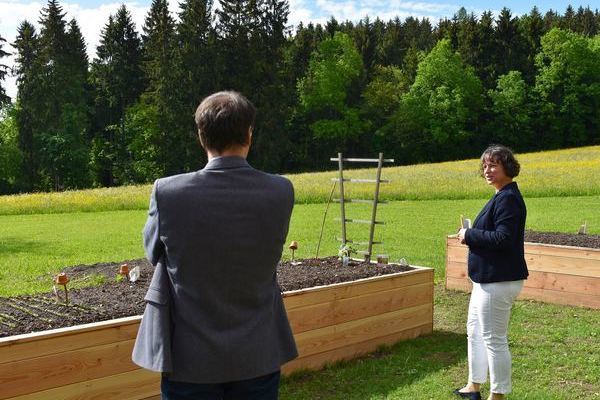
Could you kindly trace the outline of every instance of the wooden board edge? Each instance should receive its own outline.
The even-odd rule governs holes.
[[[383,280],[404,276],[416,274],[434,274],[434,269],[429,267],[411,266],[416,269],[410,271],[406,271],[378,276],[359,279],[350,281],[318,286],[290,291],[284,292],[282,297],[290,297],[300,295],[306,293],[312,293],[327,290],[333,288],[339,288],[352,285],[378,281]]]
[[[43,331],[0,338],[0,347],[41,340],[61,336],[65,336],[84,333],[90,331],[106,329],[110,329],[116,327],[129,324],[140,324],[142,316],[129,316],[131,317],[126,317],[91,323]]]

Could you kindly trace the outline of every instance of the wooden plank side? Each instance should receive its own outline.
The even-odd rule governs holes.
[[[452,290],[456,290],[470,292],[472,289],[472,284],[470,280],[466,278],[459,278],[447,277],[446,280],[446,289]]]
[[[282,368],[282,373],[286,375],[298,370],[309,369],[317,369],[340,360],[348,360],[377,350],[380,346],[387,345],[392,345],[400,341],[415,338],[422,335],[430,334],[433,330],[433,324],[429,323],[397,332],[389,335],[377,337],[372,339],[312,355],[298,358],[286,364]]]
[[[424,304],[430,304],[433,296],[433,282],[371,293],[365,295],[296,308],[288,311],[288,316],[294,333],[299,333],[314,329],[380,314]]]
[[[9,341],[2,347],[0,347],[0,364],[12,362],[18,360],[22,360],[70,351],[122,341],[135,339],[141,319],[139,319],[133,323],[126,323],[122,325],[99,326],[95,329],[84,329],[77,331],[72,329],[66,333],[58,335],[51,331],[48,335],[34,335],[38,340],[15,340]]]
[[[600,249],[569,246],[553,245],[525,242],[525,253],[534,254],[545,254],[555,256],[574,258],[582,258],[600,261]]]
[[[286,292],[283,294],[285,307],[288,311],[298,307],[302,307],[351,297],[365,294],[433,281],[433,269],[425,268],[411,271],[381,276],[354,281],[295,291]]]
[[[0,399],[4,399],[33,392],[40,391],[134,370],[139,368],[131,362],[131,353],[135,340],[119,342],[35,358],[30,358],[26,360],[0,364]]]
[[[527,263],[528,269],[532,271],[538,271],[558,273],[583,276],[600,277],[600,262],[594,260],[582,258],[575,258],[559,256],[554,256],[535,254],[525,254],[525,258]]]
[[[468,247],[464,246],[457,247],[453,246],[447,246],[447,254],[446,259],[448,262],[465,263],[467,262],[468,252]]]
[[[467,264],[454,262],[447,262],[446,267],[446,277],[460,278],[464,279],[467,278],[468,274],[468,269]]]
[[[407,309],[399,310],[362,319],[300,333],[295,336],[297,346],[301,357],[326,351],[373,339],[377,337],[390,335],[396,332],[433,322],[432,304],[426,304]]]
[[[160,399],[160,374],[141,369],[86,381],[16,397],[9,398],[12,400],[101,400],[114,399],[125,400]]]
[[[553,272],[530,271],[529,277],[525,282],[525,287],[573,293],[579,293],[594,296],[600,296],[600,278],[596,277],[551,273]]]
[[[600,309],[600,295],[592,295],[551,290],[531,288],[529,287],[525,287],[519,296],[519,299],[530,299],[539,301],[566,305],[587,307],[589,308]]]

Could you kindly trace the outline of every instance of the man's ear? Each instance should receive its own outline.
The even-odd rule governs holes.
[[[248,144],[251,144],[252,140],[253,133],[253,129],[252,125],[249,129],[248,134]]]

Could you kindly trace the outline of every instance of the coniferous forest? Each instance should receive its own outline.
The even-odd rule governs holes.
[[[30,21],[21,22],[14,44],[16,65],[12,71],[1,60],[8,55],[6,41],[0,37],[0,85],[7,74],[16,75],[19,95],[11,101],[0,86],[0,193],[57,190],[149,182],[161,176],[196,170],[206,162],[197,139],[192,115],[201,98],[217,90],[232,89],[244,93],[259,108],[249,160],[254,167],[278,173],[318,170],[333,167],[328,158],[340,151],[348,155],[369,156],[381,151],[401,165],[476,157],[487,144],[499,141],[519,152],[600,144],[600,13],[596,10],[569,7],[562,13],[550,11],[542,15],[536,7],[521,17],[504,8],[497,16],[488,11],[478,16],[459,9],[453,18],[436,21],[414,18],[386,20],[365,18],[356,23],[331,19],[324,25],[302,24],[291,29],[288,25],[289,3],[284,0],[220,0],[213,14],[213,0],[182,0],[177,15],[170,15],[167,0],[154,0],[140,31],[124,5],[106,21],[94,58],[89,60],[78,20],[68,20],[58,0],[49,0],[39,16],[39,31]]]

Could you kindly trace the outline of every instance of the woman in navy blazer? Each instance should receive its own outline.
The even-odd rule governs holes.
[[[460,229],[458,239],[469,246],[468,267],[468,274],[473,283],[467,324],[469,376],[468,385],[453,392],[460,397],[472,399],[481,399],[480,385],[487,380],[488,370],[490,377],[490,391],[489,400],[503,399],[505,395],[511,391],[511,358],[507,338],[508,324],[512,305],[522,288],[528,272],[524,256],[524,234],[526,215],[526,207],[516,182],[512,179],[519,174],[520,166],[509,148],[499,145],[492,145],[485,150],[481,157],[481,174],[489,185],[496,189],[496,193],[483,208],[475,220],[472,228]]]

